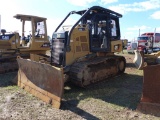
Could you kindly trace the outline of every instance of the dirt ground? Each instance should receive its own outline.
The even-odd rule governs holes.
[[[56,109],[47,104],[16,86],[11,83],[11,80],[16,76],[16,72],[0,75],[0,120],[86,120],[84,119],[91,120],[126,120],[159,120],[160,117],[155,116],[150,114],[146,114],[136,111],[137,106],[140,101],[142,90],[143,75],[143,71],[137,70],[132,62],[134,55],[121,54],[125,56],[127,63],[126,69],[124,74],[115,77],[99,83],[94,84],[84,88],[77,87],[70,83],[66,84],[65,87],[64,94],[62,100],[61,109]]]

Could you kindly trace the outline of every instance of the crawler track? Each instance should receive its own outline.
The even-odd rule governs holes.
[[[96,82],[101,81],[112,76],[114,76],[118,74],[123,73],[125,71],[126,61],[124,57],[122,56],[118,56],[112,55],[114,56],[97,57],[91,60],[79,62],[74,63],[71,67],[70,73],[70,77],[71,81],[78,85],[78,86],[82,86],[82,87]]]
[[[10,55],[12,56],[1,56],[0,59],[0,74],[6,73],[9,72],[18,70],[18,65],[16,59],[18,55]],[[29,54],[24,54],[26,55],[19,55],[20,56],[24,58],[29,58]]]

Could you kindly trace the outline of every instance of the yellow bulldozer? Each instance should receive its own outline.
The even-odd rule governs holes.
[[[142,96],[140,102],[140,103],[137,108],[137,110],[141,111],[145,113],[152,114],[159,116],[160,116],[160,52],[153,53],[149,54],[144,54],[144,52],[142,51],[135,50],[135,57],[133,61],[138,69],[141,70],[143,70],[143,85]]]
[[[78,86],[84,87],[88,85],[96,82],[101,81],[109,77],[115,76],[124,72],[126,65],[126,61],[124,57],[114,53],[121,52],[123,45],[122,40],[120,40],[120,29],[119,20],[122,16],[121,14],[99,6],[94,6],[88,9],[77,11],[71,11],[58,26],[52,36],[51,49],[51,57],[49,62],[43,56],[35,54],[31,54],[30,59],[23,59],[19,57],[17,60],[19,65],[18,78],[18,85],[22,88],[46,102],[51,104],[54,108],[60,108],[61,98],[63,94],[64,84],[66,81],[70,81],[74,83]],[[78,19],[75,24],[71,25],[64,25],[71,15],[76,15],[79,17],[73,17]]]
[[[5,28],[1,30],[0,39],[0,73],[2,73],[15,70],[18,69],[17,61],[16,60],[17,56],[22,56],[20,57],[28,58],[30,57],[30,53],[41,54],[45,55],[47,50],[50,50],[50,43],[48,39],[47,32],[46,22],[46,18],[36,16],[26,15],[16,14],[14,17],[22,22],[22,32],[21,36],[18,32],[6,32]]]

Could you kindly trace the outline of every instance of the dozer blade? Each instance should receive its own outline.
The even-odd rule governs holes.
[[[148,65],[154,65],[158,64],[158,59],[160,61],[158,58],[159,53],[158,55],[158,53],[148,54],[144,54],[143,51],[134,50],[136,51],[134,51],[135,53],[135,57],[133,61],[133,62],[138,69],[140,70],[144,69],[142,68]]]
[[[143,69],[144,65],[144,55],[143,51],[141,51],[135,50],[134,53],[135,51],[135,56],[133,62],[138,69],[141,70]]]
[[[17,58],[18,63],[19,67],[18,76],[18,86],[19,86],[35,96],[52,105],[52,106],[56,108],[60,108],[61,97],[62,97],[64,86],[63,70],[60,68],[54,67],[50,65],[36,62],[34,61],[29,60],[20,58]]]
[[[146,113],[147,113],[151,114],[150,113],[155,115],[160,116],[160,64],[156,65],[150,65],[143,68],[144,73],[143,82],[143,91],[141,100],[140,104],[139,104],[137,109]]]

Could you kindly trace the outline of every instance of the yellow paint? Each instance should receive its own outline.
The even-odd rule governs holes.
[[[87,27],[88,26],[82,26],[78,25],[73,31],[71,36],[70,43],[71,51],[66,53],[66,65],[70,65],[74,63],[72,62],[75,62],[78,58],[83,57],[86,55],[91,53],[89,47],[89,31]],[[111,41],[111,53],[117,52],[121,52],[122,50],[123,45],[122,40],[118,40],[114,41]],[[82,46],[83,45],[85,45],[83,44],[87,45],[87,49],[89,50],[83,51]],[[82,48],[81,49],[80,51],[76,51],[76,47],[78,46]],[[81,41],[82,36],[84,37],[82,38],[86,38],[85,40],[87,41],[84,41],[84,39]],[[84,29],[83,30],[83,31],[80,30]]]
[[[13,36],[8,40],[0,39],[0,49],[9,52],[11,51],[7,49],[16,50],[14,51],[18,50],[21,53],[45,53],[45,51],[50,50],[50,49],[49,45],[48,47],[43,47],[41,46],[45,43],[49,44],[49,41],[47,35],[46,18],[39,17],[35,16],[27,15],[22,15],[18,14],[15,16],[14,17],[21,20],[22,22],[22,36],[19,35],[19,33],[13,33]],[[21,39],[24,34],[25,31],[24,30],[25,21],[31,21],[32,31],[31,30],[32,34],[32,35],[28,43],[26,44],[25,45],[24,40]],[[44,21],[44,27],[45,33],[39,37],[37,37],[33,34],[35,34],[35,23],[38,21]],[[6,33],[6,37],[7,35],[9,33]]]
[[[71,51],[66,53],[66,65],[70,65],[71,64],[79,58],[84,56],[90,53],[89,50],[89,31],[87,27],[88,26],[81,26],[79,25],[73,30],[70,41]],[[82,46],[81,46],[83,43],[87,44],[88,50],[86,51],[82,51]],[[86,40],[86,42],[81,42],[80,36],[86,37],[87,42]],[[81,51],[76,51],[76,46],[80,46],[81,48]]]
[[[111,52],[121,52],[123,50],[123,43],[122,43],[122,40],[111,41]],[[118,47],[118,48],[117,47]],[[117,48],[117,49],[116,49]]]

